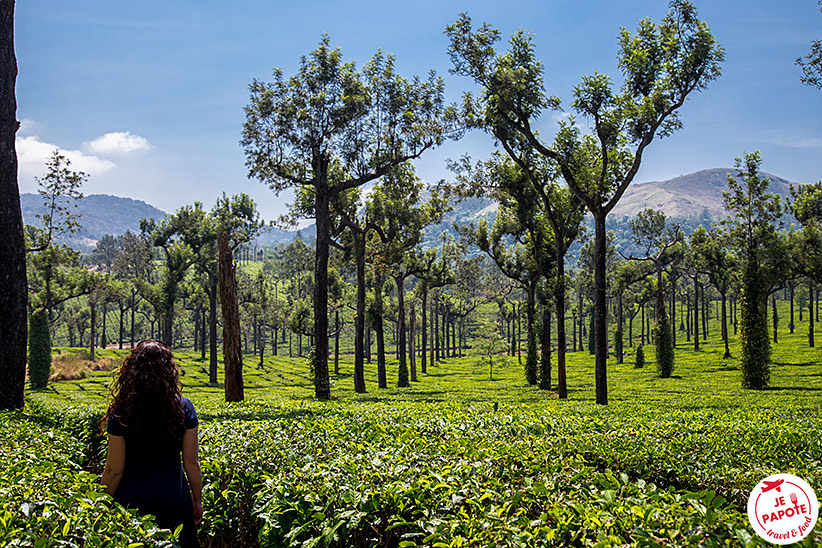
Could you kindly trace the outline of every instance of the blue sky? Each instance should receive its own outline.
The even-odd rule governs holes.
[[[650,17],[657,21],[665,15],[667,0],[523,0],[467,2],[419,0],[391,2],[366,0],[285,2],[279,1],[145,0],[141,2],[29,0],[17,2],[16,29],[18,118],[24,122],[18,136],[21,192],[36,192],[35,176],[43,175],[45,159],[56,147],[68,154],[74,167],[90,174],[84,193],[104,193],[141,199],[169,212],[198,199],[210,208],[221,193],[250,193],[267,220],[284,213],[288,195],[277,197],[260,182],[248,179],[239,139],[251,80],[270,80],[273,66],[293,74],[301,56],[315,48],[323,32],[361,67],[378,48],[396,55],[398,72],[408,77],[434,69],[445,78],[447,95],[452,101],[474,86],[466,79],[450,75],[444,27],[466,10],[476,23],[487,22],[499,28],[506,38],[519,26],[532,32],[546,71],[546,88],[569,104],[572,89],[583,75],[598,71],[617,77],[616,56],[619,27],[634,29],[639,18]],[[705,92],[692,97],[681,112],[684,129],[648,148],[637,182],[662,180],[702,169],[732,166],[734,158],[749,150],[762,150],[764,170],[799,183],[822,180],[822,91],[802,85],[794,59],[807,53],[811,40],[822,38],[822,21],[816,0],[714,0],[695,0],[699,12],[727,52],[722,77]],[[417,164],[417,172],[428,181],[450,177],[444,160],[467,154],[482,159],[493,149],[489,136],[473,134],[427,154]],[[549,135],[554,125],[549,112],[542,122],[542,133]]]

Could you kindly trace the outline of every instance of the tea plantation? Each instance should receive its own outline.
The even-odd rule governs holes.
[[[477,357],[451,358],[434,365],[409,389],[377,390],[373,365],[367,370],[368,394],[354,395],[349,355],[341,362],[331,402],[315,402],[305,358],[266,358],[262,369],[250,355],[245,366],[246,403],[223,404],[222,387],[207,385],[207,364],[194,354],[178,353],[185,393],[194,402],[200,417],[205,517],[199,534],[203,547],[289,546],[558,546],[766,546],[749,525],[745,510],[748,494],[759,480],[778,471],[798,474],[822,494],[822,418],[822,353],[798,330],[796,335],[782,334],[775,348],[770,390],[742,391],[734,359],[722,360],[721,342],[711,339],[698,354],[680,340],[673,378],[658,379],[650,350],[646,367],[635,370],[631,354],[623,365],[609,362],[609,406],[593,404],[593,358],[585,352],[569,353],[569,401],[527,386],[517,358],[498,358],[491,381],[487,365]],[[105,455],[105,443],[95,426],[107,403],[110,373],[98,372],[83,380],[54,383],[48,390],[29,394],[23,412],[0,414],[0,546],[170,546],[172,534],[112,503],[95,482]],[[822,544],[820,523],[800,547]],[[107,351],[109,357],[123,357],[127,351]]]

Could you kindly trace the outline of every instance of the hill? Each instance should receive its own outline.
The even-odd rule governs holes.
[[[609,217],[609,228],[625,235],[626,241],[630,239],[626,221],[643,209],[650,208],[664,211],[671,218],[683,221],[683,229],[701,224],[709,225],[725,215],[722,191],[727,189],[727,174],[735,171],[730,168],[713,168],[666,180],[632,184]],[[78,204],[78,211],[81,215],[81,232],[66,241],[81,251],[89,251],[104,234],[120,235],[128,230],[138,232],[141,218],[162,218],[167,213],[145,202],[123,197],[97,194],[84,197]],[[472,198],[457,204],[441,223],[426,229],[425,246],[437,246],[441,232],[453,233],[452,224],[466,224],[485,217],[492,223],[499,205],[487,198]],[[295,238],[298,230],[267,229],[257,238],[257,245],[267,246],[289,242]],[[36,223],[35,215],[44,211],[41,197],[36,194],[22,194],[21,199],[25,223]],[[784,197],[788,195],[791,182],[771,174],[761,173],[771,180],[770,191]],[[301,237],[308,242],[314,238],[314,224],[300,229]]]
[[[129,231],[140,232],[139,221],[144,218],[160,219],[165,216],[165,212],[145,202],[129,198],[100,194],[87,195],[77,202],[77,211],[80,215],[80,231],[64,240],[71,246],[82,251],[87,251],[93,248],[99,238],[106,234],[117,236]],[[42,214],[46,212],[41,196],[37,194],[21,194],[21,203],[24,222],[28,224],[38,224],[37,214]]]
[[[703,210],[713,220],[723,217],[725,213],[722,191],[727,190],[727,174],[736,172],[731,168],[715,168],[700,171],[668,180],[633,184],[629,187],[620,201],[611,214],[612,218],[632,217],[645,208],[650,208],[663,211],[670,217],[687,219],[703,215]],[[785,196],[789,195],[790,182],[780,177],[763,172],[759,174],[770,179],[769,192]]]

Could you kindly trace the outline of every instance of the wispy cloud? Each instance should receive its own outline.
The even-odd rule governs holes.
[[[93,154],[98,155],[107,156],[111,155],[116,156],[128,155],[149,150],[153,148],[149,141],[143,137],[135,135],[127,131],[125,132],[114,132],[108,133],[91,141],[88,141],[83,144],[84,148]]]
[[[822,149],[822,138],[781,130],[764,131],[761,136],[757,141],[762,143],[781,146],[789,148],[800,149]]]
[[[48,158],[57,150],[71,161],[71,169],[84,172],[91,175],[108,171],[116,167],[115,163],[94,155],[90,155],[78,150],[66,150],[55,144],[42,141],[38,136],[23,136],[17,138],[16,143],[18,162],[18,170],[21,178],[42,177],[45,173],[45,165]]]

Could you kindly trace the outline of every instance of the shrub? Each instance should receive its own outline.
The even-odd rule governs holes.
[[[658,373],[661,378],[667,378],[671,376],[674,365],[674,351],[671,331],[664,308],[658,316],[654,326],[655,353]]]
[[[742,387],[752,389],[762,389],[768,386],[770,379],[770,354],[771,350],[767,322],[767,310],[766,293],[760,288],[761,283],[753,267],[748,266],[744,271],[740,301],[739,333],[740,351],[740,367],[742,374]]]
[[[38,310],[31,314],[29,320],[29,376],[32,388],[37,389],[45,388],[47,385],[51,368],[51,344],[47,314],[45,310]]]
[[[635,368],[643,368],[645,364],[644,348],[642,344],[639,344],[636,351],[635,358]]]

